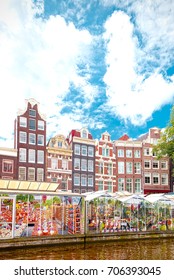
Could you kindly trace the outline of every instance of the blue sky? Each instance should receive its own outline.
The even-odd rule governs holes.
[[[173,26],[174,10],[174,1],[170,0],[136,0],[129,0],[125,1],[117,0],[29,0],[1,0],[0,5],[0,74],[1,78],[0,89],[2,98],[0,104],[0,146],[13,147],[13,134],[14,120],[19,109],[23,109],[25,105],[25,99],[34,98],[39,102],[41,112],[46,114],[47,120],[47,132],[48,138],[59,133],[66,135],[73,129],[80,129],[86,126],[94,137],[99,139],[102,132],[109,131],[112,140],[119,139],[125,132],[132,138],[136,138],[140,135],[147,132],[150,127],[164,128],[169,121],[174,95],[174,30]]]

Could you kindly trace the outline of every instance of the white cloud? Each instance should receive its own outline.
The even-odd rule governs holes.
[[[131,22],[129,16],[123,12],[114,12],[105,24],[105,32],[103,37],[106,43],[107,52],[106,55],[106,59],[107,69],[104,77],[104,81],[107,87],[107,91],[106,91],[108,99],[107,106],[107,110],[111,110],[115,115],[121,117],[126,121],[129,120],[136,125],[142,125],[147,119],[151,118],[154,111],[160,109],[165,104],[172,102],[174,95],[174,75],[170,80],[166,80],[160,73],[160,67],[156,67],[151,66],[147,71],[144,67],[148,62],[152,48],[156,48],[156,45],[150,47],[150,42],[152,42],[151,36],[144,49],[140,49],[139,43],[136,35],[134,26]],[[152,60],[154,61],[157,59],[152,52]],[[164,45],[166,51],[167,47],[167,43],[159,47],[162,49]],[[164,58],[164,59],[169,61],[169,55]],[[162,52],[158,55],[163,57],[163,56]],[[158,43],[162,42],[160,39]],[[148,21],[146,23],[148,26]],[[170,41],[168,43],[170,46]]]
[[[83,96],[84,105],[88,106],[92,103],[97,92],[97,89],[89,84],[89,73],[90,71],[88,63],[90,59],[92,38],[90,34],[87,30],[77,30],[73,23],[66,23],[64,19],[60,16],[50,16],[47,20],[40,17],[35,17],[36,14],[42,14],[43,10],[43,1],[37,1],[37,5],[33,6],[32,0],[16,1],[18,0],[7,0],[0,3],[0,74],[1,78],[0,91],[3,96],[3,101],[0,105],[0,117],[1,121],[0,132],[0,137],[9,139],[13,128],[13,122],[17,112],[18,108],[23,108],[25,99],[33,97],[40,102],[43,108],[46,113],[48,122],[51,115],[58,115],[63,106],[63,99],[69,92],[70,84],[75,84]],[[77,67],[82,63],[86,69],[86,74],[82,76]],[[0,146],[9,146],[9,143],[0,140]]]

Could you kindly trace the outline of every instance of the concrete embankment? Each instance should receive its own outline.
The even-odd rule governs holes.
[[[155,239],[174,238],[174,232],[172,231],[154,232],[151,231],[147,232],[128,232],[106,233],[91,234],[81,235],[77,235],[55,236],[33,237],[25,237],[10,239],[6,239],[0,240],[0,250],[5,250],[19,248],[23,248],[39,246],[65,245],[72,244],[82,244],[94,242],[103,242],[116,241],[114,242],[121,241],[128,241],[150,239]]]

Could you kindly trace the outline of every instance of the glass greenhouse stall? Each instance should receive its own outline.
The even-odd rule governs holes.
[[[174,230],[174,197],[167,197],[167,195],[160,194],[160,195],[157,194],[145,196],[132,194],[126,192],[120,193],[110,194],[106,192],[97,192],[89,194],[85,199],[86,203],[86,232],[92,233],[99,233],[127,231],[167,230]]]
[[[0,190],[0,239],[8,238],[21,237],[44,236],[76,234],[84,234],[84,199],[80,194],[58,193],[48,189],[50,186],[53,190],[53,185],[49,184],[44,184],[38,183],[38,190],[29,191],[28,187],[24,189],[27,185],[25,182],[24,186],[21,181],[17,186],[15,191],[10,189],[10,184],[15,183],[10,180],[8,188],[6,184],[6,190]],[[47,189],[43,193],[42,188],[46,188],[47,185]],[[3,181],[4,185],[5,181]]]

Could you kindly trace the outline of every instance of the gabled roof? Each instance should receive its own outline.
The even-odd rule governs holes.
[[[126,141],[130,139],[130,137],[126,134],[123,135],[123,136],[118,139],[119,140]]]

